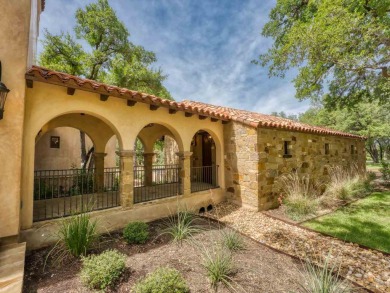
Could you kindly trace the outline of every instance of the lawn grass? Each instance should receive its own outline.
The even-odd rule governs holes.
[[[366,161],[366,165],[367,171],[379,171],[380,167],[381,169],[381,164],[379,163],[375,163],[372,161]]]
[[[390,190],[383,192],[376,192],[365,198],[357,201],[332,213],[319,218],[308,221],[303,224],[304,226],[329,235],[339,238],[339,239],[349,241],[390,253]]]

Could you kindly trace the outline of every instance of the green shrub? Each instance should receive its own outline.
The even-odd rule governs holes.
[[[115,250],[107,250],[99,255],[91,255],[87,257],[82,257],[82,267],[80,276],[83,283],[90,288],[103,290],[113,284],[121,275],[125,268],[125,264],[126,256],[122,254]]]
[[[197,217],[189,211],[178,211],[176,215],[169,217],[166,223],[165,222],[166,227],[162,234],[167,234],[171,236],[175,242],[179,242],[181,244],[183,240],[184,240],[190,237],[194,234],[200,231],[200,228],[196,226],[194,222]]]
[[[222,246],[231,251],[236,251],[243,250],[245,249],[245,245],[243,239],[240,234],[233,230],[230,230],[226,231],[222,231]]]
[[[233,290],[233,281],[231,277],[234,274],[235,270],[234,264],[232,256],[230,252],[223,249],[217,248],[213,248],[209,249],[204,247],[202,254],[202,265],[206,271],[206,274],[210,281],[212,287],[216,292],[220,283]]]
[[[153,272],[147,275],[144,279],[140,281],[136,284],[134,289],[136,293],[164,293],[168,292],[177,293],[185,293],[190,292],[189,288],[184,279],[181,275],[177,270],[171,268],[163,267],[164,268],[159,268]]]
[[[382,178],[386,183],[390,182],[390,163],[385,161],[382,161],[381,164],[380,172],[382,173]]]
[[[126,241],[130,244],[142,244],[146,242],[149,236],[148,226],[146,223],[142,222],[131,222],[124,228],[123,232],[123,236]]]
[[[298,220],[309,214],[313,214],[317,211],[319,203],[319,188],[312,183],[308,175],[301,177],[296,173],[281,176],[280,181],[284,196],[282,200],[286,207],[287,214],[294,220]]]

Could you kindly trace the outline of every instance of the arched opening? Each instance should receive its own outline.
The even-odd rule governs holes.
[[[179,159],[177,155],[179,149],[175,135],[166,127],[160,124],[150,123],[143,128],[139,133],[134,146],[135,151],[134,162],[134,203],[138,203],[174,196],[181,194],[181,185],[179,173],[180,169],[179,163]]]
[[[83,113],[74,113],[60,116],[53,119],[43,126],[36,136],[35,143],[33,204],[33,221],[39,221],[68,216],[82,212],[109,208],[119,206],[119,162],[116,152],[118,145],[118,140],[112,129],[99,119]]]
[[[192,154],[191,161],[191,192],[196,192],[210,189],[218,187],[218,166],[216,163],[216,145],[215,141],[210,133],[203,130],[199,130],[193,137],[191,144],[191,150]]]

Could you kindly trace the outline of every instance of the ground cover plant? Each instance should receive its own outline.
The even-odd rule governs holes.
[[[88,287],[101,290],[105,289],[114,283],[121,275],[125,268],[125,264],[126,256],[123,254],[115,250],[107,250],[102,253],[98,255],[91,255],[86,257],[82,257],[82,267],[80,275],[82,282]]]
[[[186,293],[190,292],[189,288],[185,280],[182,276],[178,270],[172,268],[166,267],[162,267],[157,269],[149,274],[143,279],[136,284],[134,288],[135,293],[162,293],[166,292],[179,293]]]
[[[126,241],[130,244],[140,244],[144,243],[148,240],[149,234],[148,228],[148,224],[147,224],[143,222],[131,222],[124,228],[123,232],[123,236]]]
[[[305,226],[320,232],[345,240],[353,242],[390,253],[390,191],[376,192],[347,206],[343,207],[332,213],[309,221],[304,223]]]

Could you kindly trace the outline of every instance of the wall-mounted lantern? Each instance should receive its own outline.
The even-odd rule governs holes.
[[[4,108],[7,95],[10,90],[7,88],[5,84],[1,82],[2,69],[1,64],[1,60],[0,62],[0,120],[3,119]]]

